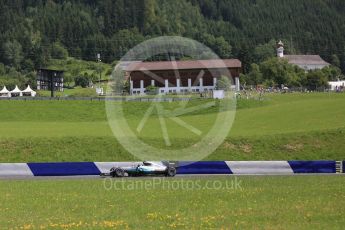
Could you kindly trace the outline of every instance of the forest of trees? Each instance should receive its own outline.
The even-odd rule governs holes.
[[[32,0],[0,0],[0,63],[0,76],[21,74],[31,79],[33,69],[43,67],[48,63],[50,58],[65,58],[69,56],[86,60],[95,60],[97,52],[102,54],[102,61],[110,63],[122,57],[133,46],[149,38],[164,35],[178,35],[192,38],[205,44],[215,51],[220,57],[225,58],[235,57],[240,59],[244,66],[244,73],[249,73],[252,68],[251,64],[263,62],[275,55],[275,45],[277,40],[282,39],[286,45],[286,52],[296,54],[320,54],[324,59],[345,71],[345,1],[340,0],[185,0]]]
[[[335,81],[339,78],[342,78],[340,69],[336,66],[332,66],[326,67],[321,70],[316,70],[307,72],[303,69],[298,67],[299,66],[289,64],[287,60],[275,57],[274,58],[270,58],[258,64],[254,63],[251,64],[249,73],[245,74],[241,74],[240,78],[242,87],[246,88],[254,86],[275,87],[281,88],[283,86],[288,86],[289,88],[296,89],[319,90],[323,91],[328,88],[328,81]]]

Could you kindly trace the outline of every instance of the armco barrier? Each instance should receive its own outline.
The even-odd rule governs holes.
[[[336,161],[208,161],[192,162],[182,161],[175,163],[177,170],[177,174],[234,174],[238,175],[253,174],[264,174],[285,175],[303,173],[336,173]],[[65,163],[0,163],[0,177],[13,176],[67,176],[90,175],[98,175],[101,173],[109,172],[109,168],[116,167],[136,166],[139,162],[67,162]],[[344,166],[345,161],[341,162]],[[342,172],[345,173],[343,166]]]
[[[336,173],[336,162],[334,161],[288,161],[294,173]]]

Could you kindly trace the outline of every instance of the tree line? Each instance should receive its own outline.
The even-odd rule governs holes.
[[[101,54],[103,62],[110,63],[121,58],[133,46],[149,38],[165,35],[177,35],[191,38],[203,43],[213,50],[222,58],[238,58],[243,62],[245,75],[250,72],[252,63],[259,63],[275,55],[275,45],[277,40],[282,39],[287,46],[286,52],[292,54],[320,54],[324,59],[345,71],[345,2],[340,0],[231,0],[71,0],[1,0],[0,9],[0,62],[5,65],[5,74],[16,72],[25,77],[33,72],[37,68],[46,66],[51,58],[58,58],[63,59],[69,56],[86,60],[96,60],[97,53]]]
[[[249,73],[245,74],[241,74],[240,79],[242,84],[244,88],[255,87],[278,88],[282,88],[286,87],[295,89],[302,88],[313,91],[318,90],[323,90],[328,89],[328,81],[335,81],[341,78],[345,78],[341,74],[341,70],[335,66],[329,66],[319,70],[306,71],[303,69],[295,65],[289,64],[287,60],[280,58],[274,57],[266,60],[258,64],[254,63],[251,64]]]

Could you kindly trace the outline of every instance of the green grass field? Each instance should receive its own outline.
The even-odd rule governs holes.
[[[314,93],[316,94],[296,94],[266,95],[264,101],[248,100],[238,100],[236,118],[228,136],[222,145],[206,159],[219,160],[310,160],[326,159],[341,160],[345,159],[345,139],[345,94]],[[88,101],[0,101],[0,162],[70,161],[122,161],[135,159],[115,139],[108,125],[104,102]],[[217,104],[200,112],[195,112],[179,116],[182,120],[199,128],[204,134],[208,131],[216,116]],[[199,137],[172,122],[167,120],[168,133],[174,148],[185,147],[197,141]],[[161,148],[165,148],[157,116],[153,115],[149,119],[145,128],[138,136],[146,142]],[[127,102],[124,106],[125,113],[128,123],[134,131],[151,103]],[[179,106],[179,102],[167,102],[162,104],[166,110],[174,109]],[[187,106],[195,106],[208,102],[201,100],[193,100]]]
[[[2,229],[343,229],[345,224],[345,202],[344,191],[345,187],[341,176],[305,176],[237,177],[225,177],[178,178],[161,181],[155,179],[135,180],[72,180],[0,181],[0,225]]]
[[[120,180],[82,179],[64,180],[0,180],[0,229],[6,229],[343,229],[345,223],[344,180],[342,176],[245,176],[237,178],[240,187],[231,187],[237,177],[230,176],[172,178],[159,180],[155,178]],[[238,100],[236,117],[231,130],[224,141],[215,152],[208,156],[207,160],[317,160],[324,159],[345,160],[345,105],[345,94],[334,94],[317,93],[313,94],[300,94],[266,95],[264,101],[250,100]],[[124,149],[114,137],[107,121],[104,102],[88,101],[0,101],[0,162],[92,161],[131,161],[138,160]],[[156,112],[154,111],[143,131],[136,134],[145,142],[161,148],[182,148],[197,142],[199,137],[168,120],[166,124],[172,143],[172,147],[165,147]],[[182,120],[199,128],[204,136],[216,118],[219,104],[212,106],[199,112],[192,112],[179,116]],[[127,122],[134,132],[151,103],[126,102],[123,106]],[[179,107],[179,102],[160,103],[167,110],[173,110]],[[213,101],[195,100],[188,103],[187,107],[192,107]]]
[[[93,88],[86,88],[76,87],[73,89],[64,89],[64,91],[62,92],[54,92],[54,96],[57,97],[98,97],[98,96],[95,89]],[[51,96],[51,92],[49,91],[43,91],[41,90],[36,92],[39,94],[36,96],[45,97],[49,97]]]

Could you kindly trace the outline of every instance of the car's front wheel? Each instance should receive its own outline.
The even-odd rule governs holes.
[[[170,177],[174,177],[176,174],[176,168],[172,167],[168,167],[166,172],[166,176]]]

